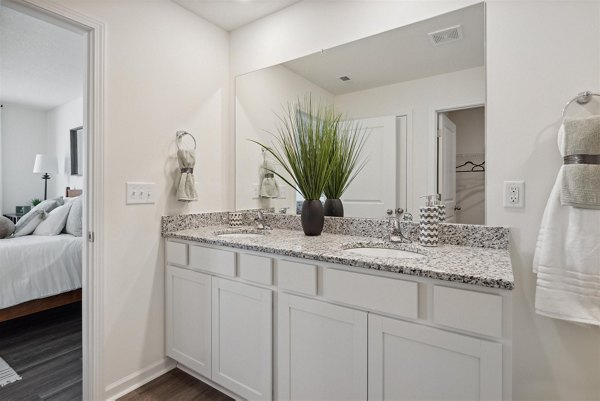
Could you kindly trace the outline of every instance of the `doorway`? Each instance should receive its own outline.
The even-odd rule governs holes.
[[[446,207],[446,222],[464,224],[485,224],[485,106],[477,106],[465,108],[437,112],[437,128],[438,132],[437,155],[438,168],[437,183],[437,193],[442,194],[442,199]]]
[[[83,43],[81,70],[83,77],[80,105],[82,113],[82,122],[68,126],[64,131],[64,143],[68,148],[70,130],[83,126],[83,145],[81,155],[83,175],[72,178],[72,182],[82,180],[75,185],[67,185],[77,187],[70,197],[81,196],[81,269],[80,269],[82,296],[80,305],[68,303],[65,308],[80,310],[81,351],[82,355],[79,362],[82,374],[81,392],[83,399],[101,399],[105,396],[102,375],[103,314],[102,293],[103,284],[102,253],[103,237],[102,222],[102,195],[103,189],[102,164],[103,145],[102,136],[103,125],[104,25],[96,21],[59,4],[38,0],[4,0],[1,5],[2,9],[10,10],[80,36]],[[72,153],[67,149],[63,149],[62,157],[57,151],[57,167],[66,170],[68,165],[67,156]],[[66,187],[60,195],[68,197]],[[48,309],[50,315],[54,314],[54,309]],[[77,320],[70,320],[72,324],[77,325]]]

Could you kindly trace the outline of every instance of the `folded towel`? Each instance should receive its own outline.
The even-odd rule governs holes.
[[[572,206],[582,208],[600,209],[600,164],[593,164],[598,163],[600,152],[600,115],[581,119],[566,119],[563,126],[564,131],[563,156],[565,156],[565,165],[562,171],[562,183],[560,191],[560,198],[562,206]]]
[[[177,191],[177,198],[181,201],[195,201],[198,197],[195,185],[195,179],[193,174],[193,170],[195,163],[195,150],[183,150],[181,149],[177,152],[181,175]]]
[[[536,246],[533,263],[533,271],[537,273],[535,307],[537,313],[546,316],[581,323],[600,325],[600,210],[591,208],[565,207],[561,206],[561,192],[565,175],[564,171],[569,165],[563,165],[558,175],[544,212]],[[558,143],[561,154],[565,154],[565,126],[561,126],[558,137]]]

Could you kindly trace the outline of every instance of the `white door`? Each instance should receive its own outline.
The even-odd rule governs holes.
[[[212,354],[212,380],[248,400],[272,400],[272,294],[270,290],[215,277],[213,277]]]
[[[438,191],[442,196],[442,201],[446,206],[446,221],[451,222],[455,222],[456,190],[456,125],[449,119],[445,113],[439,113],[438,118]]]
[[[367,400],[367,313],[287,294],[280,293],[278,301],[278,378],[277,387],[279,400]]]
[[[502,400],[502,348],[501,344],[448,332],[430,327],[369,314],[369,400],[485,400]]]
[[[387,209],[394,209],[396,205],[396,139],[397,133],[395,116],[380,117],[357,120],[367,132],[367,137],[362,155],[367,156],[367,164],[348,188],[342,197],[345,217],[385,217]]]
[[[168,356],[210,379],[211,373],[211,276],[188,270],[167,265],[166,272],[166,350]]]

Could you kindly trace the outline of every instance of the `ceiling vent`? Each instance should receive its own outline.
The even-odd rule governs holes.
[[[428,33],[431,43],[435,46],[437,46],[455,41],[462,39],[463,35],[461,25],[457,25],[451,27],[440,30],[433,32]]]
[[[347,82],[351,80],[351,78],[347,76],[340,76],[339,79],[344,82]]]

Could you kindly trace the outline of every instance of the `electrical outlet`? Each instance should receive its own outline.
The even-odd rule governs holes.
[[[127,196],[126,197],[126,204],[150,204],[155,203],[155,198],[154,183],[144,182],[127,182],[126,185]]]
[[[524,181],[505,181],[504,184],[503,199],[503,203],[504,207],[509,208],[524,208],[525,190],[525,185]]]

